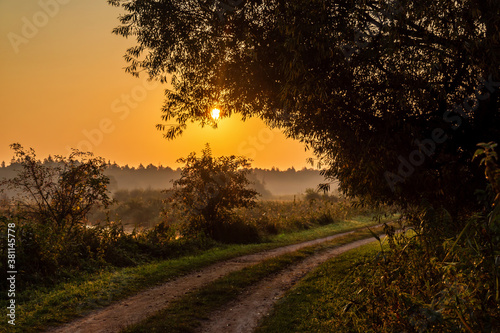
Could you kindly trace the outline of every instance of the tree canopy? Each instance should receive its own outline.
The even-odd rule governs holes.
[[[485,186],[484,178],[472,158],[478,143],[496,141],[500,138],[499,88],[500,26],[500,2],[493,0],[393,0],[243,0],[109,0],[112,5],[123,7],[125,11],[113,33],[137,39],[137,45],[128,50],[125,57],[129,64],[126,70],[136,76],[144,70],[151,78],[165,81],[171,77],[172,90],[167,91],[163,114],[163,121],[176,120],[176,126],[158,125],[169,139],[180,135],[190,121],[211,124],[210,111],[216,105],[224,118],[236,112],[245,117],[259,117],[269,124],[283,129],[286,134],[303,142],[314,151],[325,169],[325,177],[338,179],[345,194],[376,202],[398,203],[404,205],[420,204],[423,200],[444,207],[454,215],[471,206],[474,190]]]

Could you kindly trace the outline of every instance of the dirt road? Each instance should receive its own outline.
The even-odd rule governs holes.
[[[199,271],[175,279],[104,308],[60,327],[50,329],[46,332],[55,333],[78,333],[117,332],[152,315],[158,311],[168,306],[170,302],[192,290],[197,289],[227,274],[267,259],[298,250],[302,248],[330,241],[336,238],[345,236],[355,231],[351,231],[332,236],[283,247],[255,254],[238,257],[209,266]],[[286,286],[290,286],[298,279],[318,264],[312,264],[320,258],[324,261],[330,256],[335,255],[336,251],[332,250],[314,256],[303,262],[311,262],[310,268],[306,265],[296,269],[297,277],[280,285],[276,284],[275,290],[286,290]],[[243,319],[237,322],[236,327],[253,327],[255,320]],[[261,313],[265,313],[272,305],[272,303],[259,308]],[[226,317],[217,320],[225,320],[236,323],[234,318]],[[348,244],[335,250],[339,251],[342,248],[355,245]],[[207,326],[207,332],[216,332]],[[250,332],[244,330],[230,332]],[[351,244],[358,244],[357,241]],[[276,296],[268,296],[271,298]]]
[[[264,280],[258,284],[249,288],[237,299],[229,303],[223,308],[211,314],[210,319],[201,328],[198,332],[207,333],[250,333],[257,327],[260,321],[271,309],[276,301],[280,299],[284,294],[309,272],[327,260],[344,252],[374,241],[375,239],[371,238],[353,242],[348,244],[324,251],[309,257],[303,261],[283,271]]]

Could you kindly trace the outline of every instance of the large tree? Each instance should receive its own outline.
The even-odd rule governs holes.
[[[500,139],[499,91],[500,35],[500,2],[496,0],[399,0],[246,0],[110,0],[111,4],[124,7],[126,13],[120,17],[121,25],[113,31],[118,34],[137,38],[137,45],[127,51],[128,71],[135,75],[144,70],[153,78],[165,81],[171,77],[172,90],[167,91],[163,114],[163,121],[176,120],[177,126],[158,125],[170,139],[180,135],[190,120],[210,124],[209,110],[215,106],[220,108],[224,117],[238,112],[245,117],[258,116],[270,125],[282,128],[289,136],[300,140],[313,149],[325,167],[325,176],[339,179],[341,188],[346,194],[377,202],[393,202],[405,205],[419,204],[424,201],[444,207],[453,215],[472,206],[474,189],[484,186],[484,180],[472,158],[476,144]]]

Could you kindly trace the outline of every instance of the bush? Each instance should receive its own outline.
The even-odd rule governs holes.
[[[31,284],[53,283],[81,271],[94,271],[107,265],[124,266],[134,265],[144,259],[144,255],[139,251],[138,241],[135,236],[126,234],[121,225],[108,221],[103,225],[90,227],[86,224],[88,213],[93,209],[100,206],[106,207],[110,201],[106,189],[109,179],[102,174],[107,163],[101,158],[94,157],[89,153],[74,152],[68,157],[57,156],[48,163],[43,163],[37,158],[33,149],[25,150],[18,144],[13,144],[19,171],[16,177],[1,182],[2,186],[15,190],[18,195],[5,205],[0,212],[0,228],[5,236],[8,223],[14,223],[16,227],[16,264],[24,277],[18,282],[23,288]],[[2,242],[0,249],[2,257],[7,257],[7,243]]]
[[[201,232],[214,239],[217,237],[216,233],[225,228],[231,212],[234,208],[247,207],[253,204],[257,195],[257,191],[247,188],[249,182],[247,178],[250,164],[248,159],[243,157],[227,156],[213,158],[208,143],[198,159],[195,153],[191,153],[187,158],[182,158],[177,161],[186,163],[181,172],[181,178],[174,182],[174,188],[170,190],[171,196],[168,200],[173,208],[182,210],[185,216],[184,223],[188,225],[182,229],[187,237]]]

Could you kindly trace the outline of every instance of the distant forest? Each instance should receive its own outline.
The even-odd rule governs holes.
[[[275,168],[269,169],[253,168],[249,177],[255,189],[262,194],[262,198],[268,198],[272,196],[284,196],[304,193],[306,189],[311,188],[316,189],[319,184],[324,182],[324,177],[320,175],[320,170],[306,169],[296,170],[292,168],[282,171]],[[113,193],[119,190],[150,189],[166,189],[172,187],[172,181],[180,178],[181,168],[173,169],[169,167],[157,166],[150,164],[145,167],[141,164],[137,167],[121,166],[115,163],[108,162],[108,167],[105,173],[110,179],[109,189]],[[1,163],[0,170],[0,179],[14,177],[19,169],[19,164],[14,160],[8,165],[4,162]],[[44,164],[48,164],[55,163],[50,156],[43,161]]]

